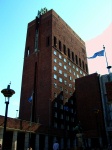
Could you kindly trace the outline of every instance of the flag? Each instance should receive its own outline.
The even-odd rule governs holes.
[[[98,56],[104,56],[104,50],[100,50],[102,51],[97,52],[91,57],[86,57],[89,59],[96,58]]]
[[[28,99],[29,102],[32,102],[33,98],[31,95]]]
[[[64,106],[64,110],[68,111],[70,109],[66,106]]]

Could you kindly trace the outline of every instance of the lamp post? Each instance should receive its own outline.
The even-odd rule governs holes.
[[[4,120],[4,125],[3,136],[2,149],[3,150],[5,149],[5,144],[4,143],[6,135],[6,131],[7,119],[8,109],[9,99],[14,93],[15,95],[15,91],[11,89],[10,88],[10,84],[9,86],[8,84],[7,89],[3,89],[1,92],[5,97],[5,102],[6,106]],[[6,100],[6,98],[7,98],[7,99]]]

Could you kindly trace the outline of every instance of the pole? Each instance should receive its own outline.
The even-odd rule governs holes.
[[[110,74],[110,70],[111,66],[108,66],[108,62],[105,49],[105,46],[103,44],[103,48],[105,52],[105,56],[107,68],[108,70],[109,75]]]
[[[2,146],[2,150],[5,150],[5,143],[4,145],[5,141],[4,143],[6,135],[6,131],[7,119],[8,107],[9,102],[9,98],[8,96],[8,101],[5,102],[6,104],[5,116],[4,121],[4,125],[3,138]]]

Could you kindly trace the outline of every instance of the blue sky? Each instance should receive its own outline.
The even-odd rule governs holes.
[[[10,101],[8,115],[10,117],[16,117],[16,112],[19,108],[19,104],[21,87],[22,72],[23,64],[24,52],[26,36],[28,22],[32,21],[36,17],[38,10],[45,7],[49,10],[53,8],[66,23],[85,41],[91,40],[101,34],[112,22],[112,0],[68,0],[32,0],[0,0],[0,44],[1,42],[0,49],[0,53],[1,51],[0,58],[0,91],[5,88],[6,88],[10,81],[11,81],[11,88],[15,90],[15,95],[10,98]],[[5,99],[1,93],[0,95],[0,115],[4,115],[5,113],[5,102],[4,104]]]

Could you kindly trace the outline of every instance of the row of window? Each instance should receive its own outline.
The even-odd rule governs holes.
[[[68,108],[68,106],[63,106],[61,103],[60,105],[60,109],[73,113],[73,109],[72,108]],[[58,107],[58,103],[56,101],[54,104],[54,107],[58,108],[56,107]]]
[[[72,130],[73,132],[74,129],[75,128],[68,125],[67,126],[66,128],[63,124],[62,124],[60,125],[61,129],[65,129],[65,128],[68,130]],[[54,122],[54,128],[58,128],[58,123],[56,122]]]
[[[57,88],[57,83],[54,83],[54,87]],[[59,87],[61,92],[62,90],[63,92],[63,87]],[[64,89],[65,93],[68,93],[68,90],[66,89]],[[71,87],[71,89],[73,85],[69,83],[69,87]],[[72,95],[71,91],[70,94],[71,95]]]
[[[72,91],[68,92],[68,90],[66,88],[64,91],[67,95],[69,92],[70,96],[72,96],[73,92]],[[66,96],[65,99],[62,95],[60,98],[62,100],[66,99],[64,100],[67,101],[68,99]],[[57,98],[58,94],[54,92],[54,98]],[[75,90],[75,89],[74,88],[74,90]]]
[[[65,117],[65,119],[63,114],[61,114],[60,117],[60,119],[64,119],[67,121],[71,121],[73,122],[74,120],[75,119],[68,116]],[[58,117],[58,113],[56,112],[55,111],[54,117],[57,118]],[[71,118],[71,120],[69,119]]]
[[[61,82],[62,83],[63,81],[65,85],[67,85],[67,81],[60,77],[59,78],[57,74],[54,74],[54,79],[58,79],[60,83]],[[73,77],[69,76],[69,80],[75,82],[75,78],[74,80]],[[64,76],[67,77],[67,74],[65,72]],[[79,78],[79,75],[77,73],[77,78]]]
[[[69,69],[69,73],[72,73],[75,77],[76,75],[76,74],[73,70],[73,73],[71,69]],[[58,70],[56,66],[54,66],[54,71],[57,71]],[[63,74],[63,72],[60,68],[59,70],[59,73],[62,74]],[[69,75],[66,73],[64,73],[64,77],[67,77]],[[85,75],[85,74],[81,72],[83,71],[80,70],[80,74],[83,74],[84,77]],[[67,69],[66,65],[64,65],[64,69]],[[77,78],[79,78],[79,75],[77,73]],[[77,69],[78,69],[78,68],[77,67]]]
[[[74,70],[75,68],[78,73],[79,69],[77,67],[76,68],[74,64],[73,66],[71,62],[68,62],[68,65],[73,67]],[[64,67],[62,63],[63,62],[59,62],[59,66],[63,67],[61,66],[63,66],[65,70],[67,70],[67,65],[64,65]],[[82,70],[80,70],[80,74],[83,74],[85,77],[85,73],[82,72]],[[57,63],[58,62],[56,58],[54,58],[54,62]],[[69,66],[68,69],[69,67],[69,72],[72,73],[72,70]],[[65,62],[67,62],[67,59],[65,58],[62,60]],[[54,55],[57,55],[57,53],[54,49]],[[59,54],[59,58],[62,58],[62,55]]]
[[[67,97],[62,97],[62,99],[61,100],[64,100],[64,102],[68,102],[68,98]],[[57,98],[58,94],[54,92],[54,98]],[[71,97],[73,93],[72,92],[69,93]],[[75,91],[75,88],[74,88]],[[68,93],[68,92],[67,92]]]
[[[64,54],[68,56],[69,60],[70,59],[78,65],[84,69],[82,70],[86,70],[84,71],[88,72],[87,64],[86,63],[85,65],[83,60],[80,59],[82,58],[78,58],[78,56],[73,54],[75,53],[68,48],[66,48],[66,45],[62,44],[60,40],[57,42],[57,39],[54,35],[54,47],[58,48],[61,52],[62,50]],[[57,45],[57,43],[58,43],[58,44]],[[63,45],[63,46],[62,47],[62,45]]]

